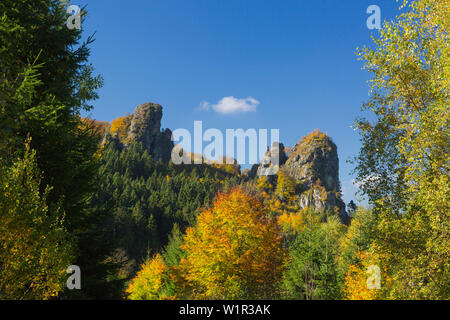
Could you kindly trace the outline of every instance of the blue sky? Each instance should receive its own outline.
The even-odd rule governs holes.
[[[345,162],[358,153],[360,145],[358,135],[350,128],[362,105],[368,98],[367,74],[355,56],[356,46],[371,45],[370,36],[373,31],[366,27],[367,7],[374,4],[381,8],[382,19],[393,19],[398,13],[398,3],[393,0],[165,0],[95,1],[76,0],[71,3],[81,7],[87,4],[88,17],[82,26],[86,36],[96,31],[96,41],[92,47],[91,61],[95,68],[106,80],[90,116],[99,120],[112,120],[127,113],[132,113],[137,105],[146,102],[160,103],[164,109],[162,126],[172,129],[183,128],[192,130],[194,120],[202,120],[204,129],[251,128],[280,129],[280,139],[286,146],[291,146],[316,127],[329,134],[337,145],[340,161],[340,177],[346,203],[355,198],[351,175],[352,165]],[[225,97],[251,98],[257,101],[253,109],[229,114],[220,113],[220,106],[213,106]]]

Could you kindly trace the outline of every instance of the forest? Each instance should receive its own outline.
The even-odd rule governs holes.
[[[450,300],[449,169],[450,132],[449,128],[450,68],[450,0],[423,0],[405,1],[406,12],[384,25],[370,47],[357,48],[357,56],[370,76],[369,99],[361,108],[371,114],[370,119],[359,117],[353,120],[363,146],[352,162],[361,193],[368,199],[368,206],[343,203],[337,168],[337,147],[331,137],[319,130],[308,133],[292,148],[280,148],[280,169],[275,176],[259,175],[258,165],[242,171],[238,163],[173,164],[170,158],[170,130],[162,131],[158,122],[154,141],[150,145],[142,138],[156,125],[137,118],[139,106],[133,115],[119,115],[110,123],[87,118],[82,115],[93,109],[104,80],[89,61],[95,38],[89,36],[83,41],[83,31],[64,27],[68,16],[65,2],[57,0],[1,0],[0,5],[0,300],[70,300],[74,299],[185,300]],[[67,286],[67,267],[80,266],[82,273],[82,290],[70,290]],[[162,113],[158,105],[144,106],[152,112],[150,120],[160,122]]]

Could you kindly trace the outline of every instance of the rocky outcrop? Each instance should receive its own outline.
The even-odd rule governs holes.
[[[341,198],[339,192],[329,191],[328,192],[319,184],[304,192],[299,195],[299,205],[301,208],[310,207],[314,208],[316,211],[321,212],[327,211],[331,214],[337,214],[343,224],[348,224],[350,219],[345,209],[345,204]]]
[[[169,161],[170,159],[173,143],[171,140],[172,133],[168,128],[161,132],[162,107],[161,105],[152,103],[144,103],[136,108],[131,120],[131,123],[129,128],[127,141],[130,142],[134,141],[142,143],[145,149],[153,156],[157,162],[160,158],[164,161]]]
[[[319,179],[327,191],[336,191],[340,189],[339,178],[339,162],[336,146],[330,137],[318,131],[315,131],[301,140],[292,150],[284,167],[290,174],[294,178],[304,187],[304,190],[311,189]]]
[[[340,194],[339,171],[339,162],[336,146],[329,136],[319,131],[314,131],[302,139],[292,150],[283,168],[291,177],[295,179],[299,191],[299,204],[302,208],[307,207],[313,207],[319,211],[327,211],[338,214],[343,223],[348,223],[349,218],[345,210],[345,204],[342,200]]]
[[[277,174],[280,167],[286,163],[287,157],[284,151],[285,148],[283,144],[278,142],[274,142],[269,150],[268,148],[260,164],[257,168],[256,175],[259,177],[266,176],[271,184],[276,181]]]
[[[339,176],[339,163],[337,147],[329,136],[317,130],[316,130],[302,139],[290,152],[289,157],[286,156],[284,145],[281,143],[275,143],[270,150],[268,149],[260,164],[252,167],[252,170],[246,173],[249,178],[266,176],[269,183],[273,185],[277,185],[278,175],[277,177],[278,169],[282,170],[284,175],[289,176],[294,181],[296,197],[300,208],[310,207],[319,212],[327,212],[331,214],[337,214],[343,223],[349,224],[349,217],[345,209],[346,207],[341,198]],[[273,156],[278,154],[279,158],[279,166],[273,164]]]

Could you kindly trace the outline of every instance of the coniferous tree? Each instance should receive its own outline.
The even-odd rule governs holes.
[[[104,287],[109,268],[102,263],[109,251],[109,244],[104,240],[107,212],[93,210],[89,207],[91,194],[96,191],[100,135],[96,127],[88,121],[83,121],[79,116],[81,111],[87,111],[91,109],[90,101],[98,97],[96,91],[102,84],[101,77],[93,75],[93,68],[88,62],[90,51],[89,46],[93,41],[92,36],[81,44],[82,30],[68,30],[66,24],[67,16],[65,2],[57,0],[5,0],[0,3],[1,18],[0,23],[0,113],[0,154],[3,159],[10,162],[20,154],[22,143],[28,135],[31,139],[31,148],[36,151],[37,166],[42,173],[40,190],[44,190],[47,185],[51,187],[47,200],[49,204],[60,204],[65,213],[64,223],[68,233],[72,236],[75,248],[73,264],[78,264],[83,272],[83,290],[79,292],[66,292],[67,296],[98,297],[107,296],[108,289]]]

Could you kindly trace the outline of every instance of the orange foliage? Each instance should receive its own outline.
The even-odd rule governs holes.
[[[180,265],[185,271],[186,278],[193,287],[195,296],[199,298],[225,299],[256,298],[268,297],[274,293],[276,282],[281,278],[284,258],[284,253],[281,246],[281,237],[278,231],[274,220],[267,218],[265,210],[261,202],[256,198],[249,195],[240,189],[234,189],[227,194],[219,194],[212,209],[203,211],[198,217],[197,226],[187,230],[183,248],[187,254],[187,258],[182,260]]]
[[[369,289],[367,285],[367,280],[369,276],[367,269],[370,264],[370,254],[367,252],[362,252],[358,251],[357,256],[360,261],[359,264],[350,265],[347,272],[345,279],[345,295],[346,299],[351,300],[376,300],[380,290],[374,289]]]
[[[301,143],[304,144],[308,144],[312,142],[313,141],[322,141],[328,139],[329,139],[329,137],[319,129],[314,129],[311,133],[301,139]]]
[[[112,121],[110,131],[111,134],[116,134],[118,135],[120,139],[126,139],[128,135],[128,131],[131,121],[131,116],[127,115],[129,116],[120,117]]]

